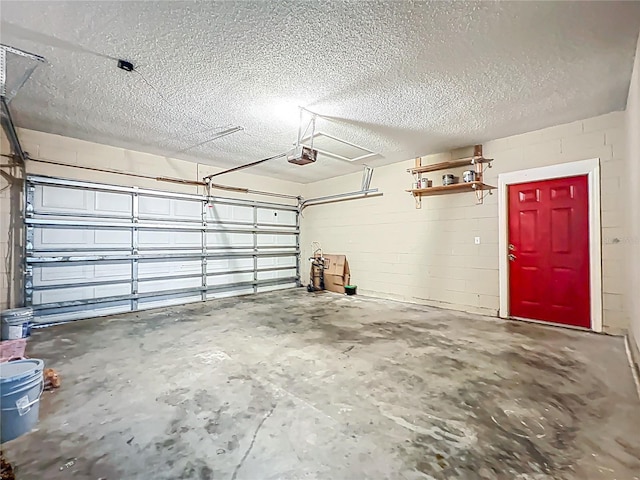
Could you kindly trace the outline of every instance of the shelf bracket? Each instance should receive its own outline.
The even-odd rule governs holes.
[[[421,209],[422,203],[422,196],[420,195],[415,195],[414,193],[415,207],[417,209]],[[417,168],[422,166],[422,158],[420,157],[416,157],[415,160],[415,167]],[[421,178],[421,174],[419,172],[415,177],[418,181],[419,182]]]
[[[483,201],[486,195],[492,195],[492,191],[490,188],[485,190],[485,189],[481,187],[482,188],[475,188],[476,202],[477,206],[483,204]]]

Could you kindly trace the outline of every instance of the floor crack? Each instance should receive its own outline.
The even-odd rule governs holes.
[[[254,433],[251,441],[249,446],[238,465],[236,466],[232,475],[231,480],[235,480],[240,469],[244,463],[253,447],[258,433],[266,421],[273,413],[275,409],[277,404],[273,404],[270,410],[261,421],[258,425]]]

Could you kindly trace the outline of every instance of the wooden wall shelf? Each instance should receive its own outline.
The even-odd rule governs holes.
[[[411,168],[406,171],[413,174],[424,173],[447,169],[455,168],[465,166],[472,166],[485,163],[490,163],[494,159],[487,159],[483,157],[470,157],[466,158],[442,162],[439,163]]]
[[[453,193],[464,191],[478,191],[495,189],[496,187],[477,181],[473,182],[459,183],[449,185],[428,187],[423,189],[406,190],[416,196],[425,196],[442,194]]]
[[[490,194],[492,189],[497,188],[483,183],[483,175],[485,168],[490,168],[493,159],[484,158],[482,150],[482,145],[474,145],[473,156],[427,165],[422,165],[422,157],[416,158],[415,168],[406,169],[409,173],[413,174],[417,184],[421,181],[423,173],[466,167],[471,167],[476,174],[474,182],[464,182],[448,185],[406,190],[414,196],[416,208],[421,208],[422,200],[423,196],[439,195],[444,194],[468,192],[475,192],[478,205],[483,203],[484,195],[484,190]]]

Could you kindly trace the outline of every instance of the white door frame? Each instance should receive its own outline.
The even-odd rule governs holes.
[[[508,239],[508,185],[583,175],[588,175],[589,243],[590,271],[590,303],[591,331],[602,332],[602,279],[601,256],[600,178],[600,158],[586,160],[530,169],[499,174],[498,179],[499,231],[499,270],[500,304],[499,316],[503,318],[510,318],[509,306]]]

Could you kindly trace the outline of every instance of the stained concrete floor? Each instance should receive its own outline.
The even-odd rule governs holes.
[[[8,459],[17,467],[17,479],[251,479],[587,479],[627,480],[640,478],[640,405],[625,354],[623,339],[368,298],[309,294],[299,289],[84,321],[37,331],[29,344],[28,353],[60,371],[64,383],[58,391],[44,393],[37,430],[3,446]]]

